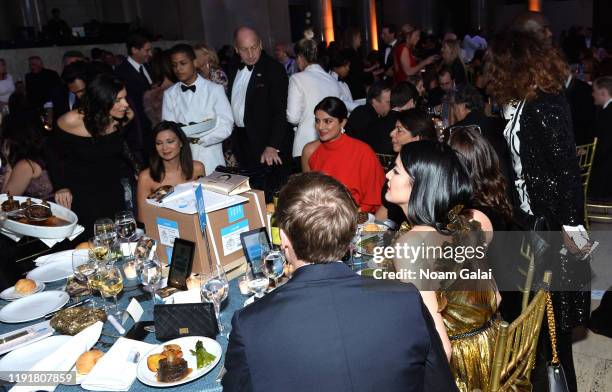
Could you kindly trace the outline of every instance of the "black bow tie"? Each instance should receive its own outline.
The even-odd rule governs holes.
[[[250,71],[252,71],[254,67],[254,65],[249,65],[242,63],[240,63],[239,68],[241,70],[245,68],[245,67]]]
[[[196,85],[187,86],[183,84],[181,84],[181,88],[182,92],[187,92],[185,91],[191,90],[194,94],[196,90]]]

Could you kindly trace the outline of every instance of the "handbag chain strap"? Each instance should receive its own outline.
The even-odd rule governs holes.
[[[555,365],[559,364],[559,360],[557,351],[557,347],[556,330],[554,314],[553,310],[553,306],[550,293],[548,290],[546,293],[546,307],[548,324],[548,328],[550,337],[552,353],[552,357],[551,364]]]

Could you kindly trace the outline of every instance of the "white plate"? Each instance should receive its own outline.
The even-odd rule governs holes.
[[[0,298],[7,301],[11,301],[31,295],[39,292],[45,290],[45,284],[36,280],[36,287],[34,291],[28,294],[21,294],[16,292],[14,286],[10,287],[6,289],[0,293]]]
[[[197,379],[207,373],[215,367],[221,358],[222,352],[221,346],[216,341],[206,337],[198,336],[190,336],[169,341],[163,344],[158,345],[141,358],[137,367],[137,378],[144,384],[155,387],[169,387],[187,383]],[[147,359],[149,355],[160,353],[163,351],[163,345],[176,344],[180,346],[183,353],[183,357],[187,362],[192,371],[188,376],[181,380],[173,382],[161,382],[157,381],[156,373],[150,371],[147,366]],[[210,353],[216,357],[212,364],[197,370],[197,361],[195,356],[191,354],[190,350],[195,350],[195,346],[198,340],[202,341],[204,348]]]
[[[61,291],[45,291],[22,298],[8,304],[0,310],[0,321],[6,323],[20,323],[35,320],[44,316],[54,311],[59,309],[67,303],[69,299],[69,295],[65,292]]]
[[[30,370],[37,362],[56,351],[58,349],[69,340],[71,339],[71,336],[59,335],[54,335],[15,350],[9,353],[0,360],[0,374],[7,374],[3,372],[22,372]],[[4,377],[0,376],[1,379],[7,380],[5,375]]]
[[[3,222],[3,228],[17,234],[46,239],[62,239],[70,236],[73,232],[78,220],[76,214],[70,210],[55,203],[49,202],[53,215],[65,220],[69,222],[69,224],[62,226],[51,227],[26,224],[7,219]],[[28,197],[20,196],[14,196],[14,199],[20,202],[26,201]],[[3,193],[0,197],[0,204],[6,200],[7,200],[7,195]],[[41,202],[41,199],[31,198],[33,202]]]
[[[27,274],[27,278],[46,283],[52,282],[64,279],[73,275],[74,274],[72,266],[72,255],[63,260],[42,265],[32,270]]]

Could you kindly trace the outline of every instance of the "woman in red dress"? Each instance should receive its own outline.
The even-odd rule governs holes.
[[[362,212],[376,212],[381,204],[381,190],[385,180],[383,169],[373,150],[365,143],[344,134],[343,128],[347,120],[347,108],[341,100],[335,97],[326,97],[314,108],[315,118],[315,125],[320,139],[304,145],[301,161],[303,172],[316,171],[322,172],[333,177],[345,185],[350,192]]]
[[[438,60],[439,56],[433,55],[428,57],[422,61],[418,62],[414,55],[414,49],[420,40],[421,31],[418,28],[407,33],[404,42],[396,46],[393,51],[394,69],[394,78],[395,84],[406,80],[408,76],[413,76],[427,66]]]

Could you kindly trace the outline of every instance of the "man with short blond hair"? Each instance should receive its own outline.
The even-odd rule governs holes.
[[[317,172],[309,172],[292,176],[280,193],[277,214],[283,251],[287,260],[295,269],[293,276],[286,284],[234,314],[225,362],[226,374],[222,382],[225,392],[242,391],[324,392],[329,391],[456,391],[445,352],[432,320],[416,288],[411,284],[362,278],[339,260],[348,250],[357,227],[357,208],[347,189],[333,178]]]

